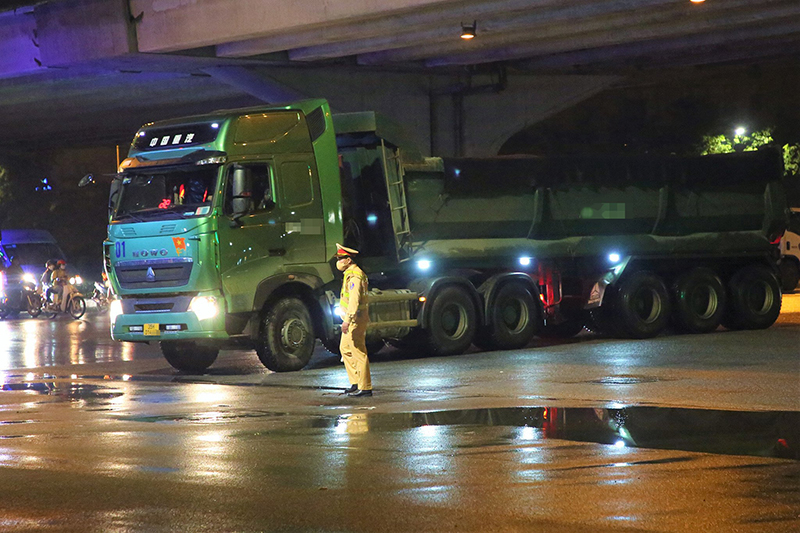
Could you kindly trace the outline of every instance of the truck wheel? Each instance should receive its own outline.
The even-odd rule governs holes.
[[[623,335],[630,338],[649,338],[658,335],[667,325],[670,315],[670,304],[669,295],[665,286],[660,277],[653,273],[645,271],[638,271],[622,280],[616,292],[613,306],[616,329]]]
[[[192,341],[161,341],[160,346],[162,353],[169,364],[177,370],[195,373],[201,373],[214,363],[219,353],[219,349],[213,347],[200,345]]]
[[[729,329],[765,329],[772,325],[777,319],[780,312],[782,301],[779,283],[773,273],[765,267],[758,265],[751,265],[736,272],[728,282],[728,299],[729,303],[723,319],[723,325]]]
[[[538,330],[539,320],[539,309],[530,290],[525,284],[518,282],[510,282],[501,286],[489,311],[488,324],[479,331],[475,340],[476,344],[485,349],[517,349],[528,345]]]
[[[456,286],[448,286],[437,293],[431,305],[429,322],[427,332],[427,341],[432,352],[437,355],[450,355],[461,354],[469,348],[475,336],[477,328],[477,313],[473,301],[464,290]]]
[[[679,277],[672,287],[674,309],[672,319],[676,328],[682,331],[693,333],[706,333],[716,330],[721,323],[726,305],[726,293],[723,283],[712,270],[705,268],[696,268]]]
[[[795,292],[794,291],[800,281],[800,269],[797,262],[790,259],[784,259],[779,263],[779,268],[781,283],[781,289],[784,294]]]
[[[276,372],[296,371],[301,369],[307,365],[311,358],[315,344],[314,330],[311,316],[305,304],[297,298],[285,298],[277,302],[267,313],[261,324],[256,346],[258,356],[263,365],[269,369]]]

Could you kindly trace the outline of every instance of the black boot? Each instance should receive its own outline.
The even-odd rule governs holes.
[[[348,396],[353,397],[368,397],[373,395],[373,394],[372,390],[359,390],[357,389],[356,391],[348,394]]]
[[[356,384],[352,384],[350,388],[343,390],[345,391],[340,394],[344,395],[346,395],[357,392],[358,390],[358,388]]]

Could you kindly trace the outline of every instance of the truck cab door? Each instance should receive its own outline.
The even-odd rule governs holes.
[[[277,202],[284,231],[283,238],[283,246],[286,264],[309,264],[326,262],[323,215],[319,181],[313,154],[287,154],[275,157],[275,165],[277,169]]]
[[[284,230],[281,220],[281,210],[273,200],[275,188],[274,166],[267,162],[230,164],[225,170],[225,186],[222,211],[218,219],[219,251],[219,270],[230,313],[252,311],[253,297],[260,282],[280,270],[284,263],[286,253],[282,237]]]

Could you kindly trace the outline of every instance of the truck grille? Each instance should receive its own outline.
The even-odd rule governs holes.
[[[175,287],[184,285],[188,283],[193,264],[191,258],[173,258],[142,261],[132,261],[120,262],[115,265],[115,270],[120,286],[125,289],[148,288]]]

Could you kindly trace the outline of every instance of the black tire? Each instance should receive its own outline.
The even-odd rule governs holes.
[[[70,300],[67,311],[74,319],[79,319],[85,314],[86,310],[86,303],[83,297],[79,296],[73,296]]]
[[[4,297],[0,303],[0,319],[5,319],[10,315],[11,311],[7,298]]]
[[[468,349],[474,340],[477,329],[477,313],[474,302],[464,290],[457,286],[448,286],[435,294],[430,310],[426,338],[429,350],[436,355],[454,355],[463,353]]]
[[[721,323],[725,312],[727,298],[724,284],[714,272],[707,268],[696,268],[679,277],[672,286],[673,304],[672,323],[680,331],[694,333],[706,333],[716,330]]]
[[[784,294],[793,293],[800,281],[800,268],[795,260],[783,258],[780,263],[779,266],[781,289]]]
[[[769,327],[777,320],[782,304],[782,297],[778,280],[768,268],[758,265],[751,265],[741,269],[732,276],[728,283],[728,301],[727,310],[723,319],[723,324],[726,328],[734,330],[749,329],[764,329]]]
[[[42,302],[41,298],[37,293],[33,292],[29,292],[27,295],[27,311],[29,315],[33,318],[38,317],[42,310]]]
[[[521,348],[529,344],[539,328],[540,320],[540,313],[539,308],[528,286],[518,281],[510,281],[499,288],[492,305],[488,312],[488,324],[480,328],[475,339],[475,344],[484,349],[516,349]]]
[[[668,293],[664,283],[658,275],[647,271],[635,272],[621,280],[614,294],[613,309],[614,327],[620,335],[629,338],[641,339],[654,337],[664,330],[669,321],[671,305]]]
[[[266,368],[276,372],[297,371],[306,366],[310,360],[314,350],[315,342],[314,329],[310,313],[305,304],[297,298],[286,298],[276,302],[268,311],[262,321],[256,345],[256,349],[259,359]]]
[[[178,370],[193,373],[201,373],[214,363],[219,353],[219,349],[209,346],[200,345],[192,341],[161,341],[160,346],[162,353],[169,364],[174,368]]]

